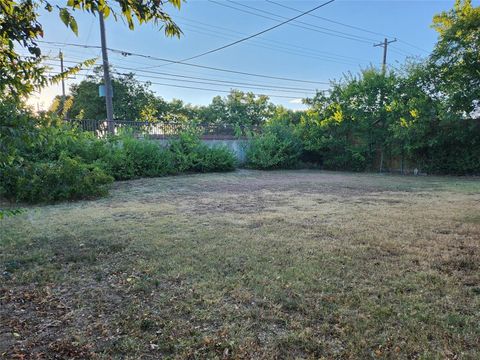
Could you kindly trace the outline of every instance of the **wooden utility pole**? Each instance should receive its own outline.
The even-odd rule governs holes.
[[[385,37],[384,41],[373,45],[375,47],[383,47],[383,53],[382,70],[384,74],[386,70],[387,60],[387,52],[388,46],[389,44],[397,41],[397,39],[389,40],[386,38]]]
[[[383,42],[376,44],[372,45],[375,47],[379,47],[379,46],[383,47],[383,51],[382,72],[385,77],[386,72],[387,60],[387,52],[388,46],[389,44],[397,41],[397,39],[389,40],[386,37]],[[380,159],[379,172],[381,173],[383,172],[384,156],[384,148],[382,143],[380,150]],[[381,94],[381,102],[383,108],[384,100],[384,96],[385,95]]]
[[[63,53],[60,49],[59,54],[61,71],[61,75],[62,93],[62,100],[65,101],[66,94],[65,91],[65,86],[64,67],[64,62]]]
[[[65,116],[64,120],[67,121],[67,113],[65,110],[66,95],[65,88],[65,83],[64,66],[64,62],[63,53],[60,49],[59,51],[59,55],[60,63],[62,92],[61,105],[62,112]]]
[[[107,50],[105,30],[104,17],[102,12],[99,12],[100,29],[102,54],[103,66],[104,79],[107,119],[108,132],[113,135],[115,127],[113,116],[112,89],[111,80],[109,70],[108,52]]]

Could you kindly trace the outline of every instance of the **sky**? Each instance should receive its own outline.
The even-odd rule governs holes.
[[[425,57],[432,49],[438,36],[430,26],[434,14],[450,9],[455,1],[387,1],[337,0],[311,13],[253,38],[222,50],[188,61],[193,64],[261,75],[253,76],[166,62],[134,55],[124,56],[117,52],[109,52],[109,60],[116,72],[134,72],[138,80],[152,82],[151,89],[167,101],[176,98],[195,105],[207,105],[215,95],[226,96],[231,88],[269,95],[272,102],[293,109],[303,109],[302,98],[314,96],[316,89],[328,89],[330,80],[341,78],[346,73],[358,73],[362,68],[381,65],[384,48],[372,46],[387,39],[396,41],[388,45],[387,61],[388,67],[399,67],[407,57]],[[106,18],[107,47],[131,53],[178,61],[194,56],[264,30],[319,5],[325,1],[243,0],[191,0],[183,3],[180,10],[168,5],[166,9],[183,31],[181,38],[168,38],[154,24],[145,24],[130,31],[123,21],[115,21],[112,17]],[[83,60],[95,58],[101,63],[101,51],[87,46],[100,46],[99,18],[79,11],[73,13],[77,20],[79,31],[78,36],[64,26],[57,14],[40,11],[40,21],[44,27],[44,41],[49,43],[41,43],[42,53],[50,58],[46,62],[54,73],[59,71],[58,51],[63,50],[66,67]],[[55,95],[61,95],[61,85],[48,86],[28,100],[36,109],[47,109]],[[87,69],[67,80],[67,95],[71,84],[80,82],[92,69]],[[480,1],[473,1],[476,7]],[[71,46],[75,44],[88,47]]]

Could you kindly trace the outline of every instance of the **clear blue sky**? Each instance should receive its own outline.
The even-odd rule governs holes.
[[[437,35],[430,26],[433,15],[453,6],[454,1],[359,1],[337,0],[311,14],[326,18],[330,21],[307,15],[297,20],[304,22],[287,24],[253,39],[215,53],[189,61],[192,63],[278,77],[284,77],[314,81],[327,81],[340,77],[347,72],[357,73],[361,68],[371,64],[379,66],[382,58],[382,47],[373,47],[373,43],[383,41],[384,35],[400,40],[389,45],[388,62],[389,66],[397,66],[403,62],[406,56],[426,56],[435,43]],[[213,0],[238,9],[234,9],[206,0],[191,0],[182,5],[182,9],[167,8],[185,34],[180,38],[167,38],[151,24],[139,26],[132,32],[122,21],[116,22],[110,17],[106,22],[108,47],[176,60],[183,59],[223,45],[243,37],[261,31],[299,13],[264,0],[248,1]],[[295,109],[304,108],[295,100],[313,94],[313,88],[327,88],[329,85],[301,83],[232,74],[174,64],[170,64],[133,56],[124,57],[115,53],[110,53],[110,60],[113,66],[139,69],[149,67],[151,71],[216,80],[242,82],[254,85],[205,84],[153,78],[153,76],[179,79],[169,75],[138,73],[138,80],[215,89],[226,91],[233,87],[260,93],[293,97],[289,98],[270,98],[274,102]],[[100,45],[98,18],[80,12],[76,15],[79,27],[79,36],[75,35],[62,24],[56,13],[49,14],[42,12],[41,18],[45,32],[44,40],[50,41],[92,45]],[[177,98],[193,104],[208,104],[216,94],[227,95],[218,92],[152,85],[152,90],[167,100]],[[41,44],[45,55],[56,56],[61,47],[68,62],[100,56],[99,50],[65,46]],[[51,86],[30,101],[33,105],[39,104],[40,108],[48,107],[53,95],[60,94],[61,86]],[[272,0],[284,5],[304,11],[319,5],[323,1],[296,1]],[[266,87],[271,85],[298,89],[278,89],[264,90],[251,88],[247,86]],[[337,24],[332,21],[366,29],[372,33]],[[82,76],[69,80],[68,84],[80,81]],[[182,78],[188,80],[217,83],[214,81]],[[257,8],[264,12],[246,6]]]

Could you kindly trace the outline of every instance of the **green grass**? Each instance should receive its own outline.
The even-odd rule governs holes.
[[[31,207],[23,214],[1,220],[0,355],[8,358],[21,354],[51,358],[241,358],[478,358],[480,354],[480,181],[466,178],[408,177],[309,171],[239,171],[228,174],[207,174],[116,183],[110,196],[101,200]]]

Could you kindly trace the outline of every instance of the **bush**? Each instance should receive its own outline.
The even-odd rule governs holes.
[[[173,156],[175,169],[179,172],[212,172],[229,171],[234,170],[236,163],[235,156],[229,149],[224,146],[220,146],[211,148],[201,142],[199,135],[194,129],[190,129],[179,134],[179,138],[170,142],[169,149]]]
[[[0,173],[0,178],[3,184],[2,189],[6,197],[13,200],[32,202],[45,202],[74,199],[91,198],[106,195],[108,192],[108,185],[113,182],[113,178],[96,166],[83,163],[79,158],[76,159],[63,155],[58,160],[38,163],[28,162],[18,165],[13,165],[2,169]]]
[[[246,153],[247,161],[247,166],[258,169],[270,169],[291,168],[297,166],[302,152],[302,144],[292,127],[283,125],[276,125],[272,126],[268,126],[263,134],[254,136],[251,141]]]
[[[97,165],[116,180],[127,180],[135,178],[134,168],[132,159],[128,157],[121,145],[117,142],[112,141],[105,145],[106,151],[105,155],[94,163]]]
[[[231,171],[235,169],[236,161],[234,154],[225,146],[219,146],[211,148],[204,144],[202,144],[197,150],[197,162],[194,167],[194,170],[200,172],[222,172]]]
[[[173,154],[174,162],[175,169],[179,172],[194,171],[195,167],[199,160],[199,151],[198,151],[202,144],[198,133],[193,129],[189,129],[180,133],[178,139],[172,140],[169,145],[169,151]]]
[[[107,153],[106,143],[104,139],[99,139],[92,133],[83,131],[73,128],[69,124],[61,123],[56,124],[43,124],[40,129],[39,137],[39,141],[35,143],[30,152],[29,159],[33,161],[58,160],[62,154],[71,157],[79,158],[86,163],[92,163],[99,159],[103,158]]]
[[[152,177],[163,176],[175,173],[174,163],[173,155],[168,151],[162,148],[158,142],[146,140],[141,140],[129,137],[131,138],[123,138],[123,149],[132,166],[134,175],[137,177]]]
[[[110,183],[114,180],[124,180],[141,177],[153,177],[186,172],[228,171],[235,169],[235,156],[225,147],[210,148],[201,142],[197,133],[193,130],[184,132],[166,148],[162,148],[158,142],[149,140],[134,138],[131,133],[100,139],[93,134],[78,130],[53,117],[37,117],[13,104],[0,102],[0,115],[6,115],[0,119],[0,195],[12,200],[34,202],[43,202],[94,197],[106,194]]]

